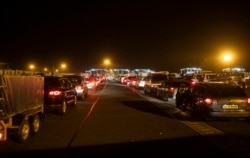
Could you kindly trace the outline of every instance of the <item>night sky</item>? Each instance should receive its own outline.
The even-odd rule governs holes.
[[[165,70],[176,72],[181,68],[186,67],[200,67],[207,70],[219,70],[222,68],[230,66],[238,66],[250,69],[249,55],[250,49],[250,6],[247,1],[222,1],[216,0],[201,1],[181,1],[175,2],[154,0],[154,1],[86,1],[78,2],[68,1],[26,1],[28,2],[19,1],[1,2],[0,50],[1,54],[0,58],[0,62],[9,63],[11,69],[26,69],[29,63],[34,63],[38,68],[57,66],[63,62],[67,64],[68,71],[84,71],[91,68],[102,68],[104,59],[109,58],[111,62],[110,68],[126,68],[130,69],[141,68],[149,68],[156,71]],[[229,63],[223,62],[220,57],[226,51],[232,52],[233,60]]]

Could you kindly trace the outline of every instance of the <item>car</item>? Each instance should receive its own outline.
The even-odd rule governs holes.
[[[88,93],[88,88],[86,83],[84,79],[85,78],[79,75],[65,75],[64,77],[68,78],[75,88],[76,90],[78,99],[83,100],[87,97]]]
[[[210,73],[206,73],[202,74],[202,82],[208,82],[214,79],[216,79],[217,75],[216,73],[208,72]]]
[[[196,74],[185,74],[187,75],[183,75],[182,78],[182,79],[187,80],[188,80],[194,84],[199,83],[197,82],[201,82],[201,80],[202,80],[200,75]]]
[[[156,97],[167,101],[170,99],[175,99],[176,97],[177,90],[180,85],[182,84],[187,85],[191,84],[191,82],[187,80],[179,79],[170,79],[172,80],[167,80],[162,82],[161,85],[156,88]]]
[[[71,105],[74,106],[77,104],[77,94],[76,90],[74,86],[66,77],[58,76],[45,76],[44,79],[44,110],[45,112],[52,111],[56,111],[60,114],[65,114],[67,110],[67,106]]]
[[[125,77],[123,81],[123,84],[131,87],[135,87],[136,83],[138,80],[139,79],[135,76],[127,76],[129,77]]]
[[[241,84],[242,80],[245,79],[246,75],[245,72],[229,71],[225,71],[217,73],[216,79],[215,77],[212,81],[218,81],[227,82],[229,78],[230,79],[231,79],[236,82],[236,83]]]
[[[155,96],[156,94],[156,88],[160,85],[161,85],[162,82],[168,80],[168,78],[169,72],[154,72],[156,73],[152,73],[148,74],[146,78],[145,77],[144,92],[146,94],[150,94],[148,95]]]
[[[89,76],[90,77],[85,77],[85,82],[87,86],[88,89],[96,90],[97,86],[98,86],[98,82],[95,77]]]
[[[250,117],[250,99],[243,88],[239,86],[225,83],[211,83],[201,83],[190,86],[185,89],[180,93],[178,102],[178,106],[182,106],[189,111],[191,115],[199,119],[205,119],[228,118],[243,118],[248,120]]]
[[[145,82],[145,78],[147,77],[138,77],[136,84],[135,82],[135,87],[136,89],[140,89],[140,90],[144,88]]]

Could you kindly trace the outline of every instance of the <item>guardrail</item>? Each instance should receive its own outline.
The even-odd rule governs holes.
[[[26,76],[39,75],[48,76],[53,75],[57,76],[64,75],[69,75],[74,74],[76,73],[71,73],[53,72],[55,73],[51,72],[48,72],[34,71],[17,70],[4,69],[0,69],[0,75],[15,75],[20,76],[18,75]]]

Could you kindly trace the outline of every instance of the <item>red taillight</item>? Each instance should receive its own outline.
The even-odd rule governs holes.
[[[0,122],[0,141],[4,141],[7,140],[7,127],[3,121],[1,119]]]
[[[49,94],[51,96],[57,96],[61,94],[63,92],[59,91],[50,91]]]
[[[169,91],[173,92],[174,91],[174,87],[170,87]]]
[[[197,83],[195,81],[191,81],[191,85],[195,85]]]
[[[3,140],[4,136],[4,134],[1,130],[0,132],[0,140]]]
[[[250,104],[250,98],[247,98],[247,103]]]
[[[75,89],[78,90],[82,89],[82,86],[76,86]]]
[[[217,102],[217,101],[210,98],[207,98],[204,100],[206,104],[210,105],[211,104]]]
[[[94,86],[94,82],[89,82],[88,85],[90,86]]]

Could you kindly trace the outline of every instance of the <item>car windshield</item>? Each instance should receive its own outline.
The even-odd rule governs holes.
[[[163,81],[168,79],[167,76],[168,75],[162,74],[156,74],[152,76],[152,80],[155,81]]]

